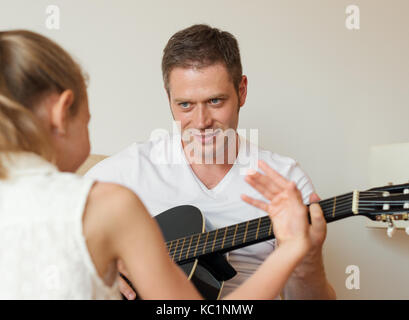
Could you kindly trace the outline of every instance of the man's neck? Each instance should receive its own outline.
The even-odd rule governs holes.
[[[194,161],[190,161],[190,165],[193,171],[196,176],[208,189],[212,189],[218,185],[221,180],[222,180],[232,167],[236,160],[238,155],[240,143],[237,133],[235,141],[236,146],[233,160],[228,155],[228,150],[225,150],[224,155],[224,159],[223,163],[217,163],[215,157],[211,163],[205,163],[205,160],[199,163]],[[186,153],[185,148],[183,148],[185,153],[186,158],[188,159],[188,155]]]

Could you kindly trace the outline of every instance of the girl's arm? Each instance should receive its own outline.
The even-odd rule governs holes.
[[[84,218],[84,230],[91,255],[100,275],[104,274],[105,268],[114,260],[122,259],[129,274],[129,279],[133,284],[142,299],[198,299],[202,298],[196,289],[177,265],[171,261],[160,229],[137,196],[129,189],[114,184],[98,183],[94,187],[90,194]],[[225,299],[271,299],[278,295],[297,264],[302,260],[309,248],[309,244],[307,235],[308,225],[306,209],[299,194],[293,184],[289,184],[279,192],[274,205],[275,209],[269,211],[274,223],[274,232],[280,234],[282,240],[279,246],[250,278],[229,295]],[[244,196],[242,199],[254,205],[261,205],[255,200]]]
[[[133,192],[126,188],[115,184],[97,183],[90,194],[84,219],[84,232],[88,242],[88,247],[95,264],[100,266],[99,274],[104,275],[104,268],[114,261],[121,259],[129,273],[129,279],[133,284],[139,295],[143,299],[201,299],[200,295],[194,286],[190,283],[182,270],[175,264],[171,260],[166,249],[164,240],[159,227],[149,214],[140,200]]]

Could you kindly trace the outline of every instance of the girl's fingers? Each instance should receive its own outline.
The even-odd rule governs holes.
[[[124,262],[120,259],[118,259],[117,264],[118,271],[126,277],[129,277],[130,276],[129,273],[126,268]]]
[[[269,204],[263,201],[255,199],[244,194],[242,194],[241,197],[242,200],[266,212],[269,212]]]
[[[258,166],[262,169],[275,185],[276,185],[280,188],[285,188],[288,183],[288,181],[277,172],[270,167],[265,161],[261,160],[258,161]]]
[[[273,199],[274,195],[272,192],[270,192],[269,188],[266,187],[258,181],[251,178],[247,176],[245,179],[245,181],[249,184],[268,200],[269,200]]]
[[[245,179],[247,183],[248,183],[254,188],[262,194],[266,199],[271,200],[274,196],[274,194],[279,192],[280,191],[275,185],[271,183],[269,178],[266,176],[257,172],[256,173],[249,175],[247,175]]]

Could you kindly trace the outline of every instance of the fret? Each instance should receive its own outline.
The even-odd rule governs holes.
[[[258,221],[257,229],[255,239],[258,239],[259,230],[261,221],[261,218],[259,218]]]
[[[199,234],[197,241],[197,242],[193,256],[196,256],[196,254],[200,240],[201,236],[201,234]]]
[[[258,232],[259,225],[261,225],[260,218],[258,219],[256,219],[249,221],[248,229],[247,233],[246,242],[257,240],[257,238],[256,236]]]
[[[177,244],[176,242],[175,250],[173,254],[172,259],[174,262],[174,257],[176,253],[178,245],[180,239],[177,239]]]
[[[206,234],[206,238],[203,248],[202,252],[204,255],[205,251],[205,250],[207,242],[209,235],[210,232],[207,232]]]
[[[244,239],[246,231],[248,224],[247,222],[242,222],[244,223],[240,223],[236,226],[238,227],[237,230],[235,242],[236,244],[240,244],[244,243]]]
[[[225,230],[222,243],[221,248],[222,250],[224,248],[225,238],[226,240],[226,235],[228,230],[228,226],[224,228],[226,229]]]
[[[238,224],[236,224],[236,225],[233,238],[232,245],[233,247],[234,245],[236,236],[238,228]]]
[[[216,230],[213,242],[212,251],[213,253],[215,245],[217,237],[218,229],[216,229]]]
[[[270,218],[271,217],[267,216],[260,219],[262,220],[260,224],[261,225],[261,229],[259,232],[259,237],[257,238],[265,238],[270,236],[271,234],[272,223]]]
[[[186,255],[186,260],[188,257],[188,256],[192,242],[194,235],[192,235],[190,239],[190,240],[188,248]]]
[[[334,197],[333,204],[332,218],[333,217],[335,217],[336,201],[336,197]]]
[[[181,250],[180,251],[179,260],[180,262],[181,258],[184,246],[186,239],[187,238],[183,238],[183,242]]]
[[[172,240],[170,244],[170,246],[168,250],[169,254],[171,254],[171,250],[173,245],[174,240]]]
[[[233,226],[229,226],[227,231],[225,231],[226,237],[225,235],[225,240],[223,244],[223,248],[229,248],[233,246],[234,246],[234,239],[235,235],[237,232],[237,225],[231,225]]]
[[[243,244],[246,240],[248,229],[249,221],[247,221],[245,227],[245,231],[243,241]]]

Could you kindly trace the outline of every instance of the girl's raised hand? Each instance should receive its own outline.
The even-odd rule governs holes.
[[[268,202],[252,198],[246,195],[242,195],[242,199],[246,202],[268,213],[273,223],[273,227],[274,233],[279,245],[283,243],[296,241],[303,242],[305,245],[310,246],[309,231],[308,212],[307,208],[303,203],[301,194],[294,182],[287,180],[261,160],[258,163],[259,167],[265,174],[252,170],[245,178],[246,182],[262,194],[268,201]]]

